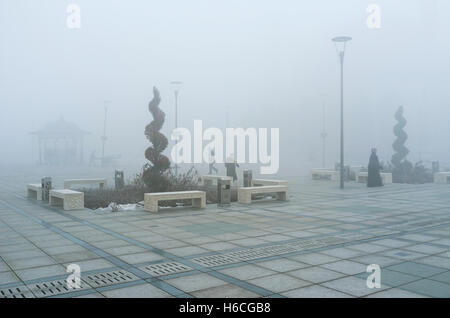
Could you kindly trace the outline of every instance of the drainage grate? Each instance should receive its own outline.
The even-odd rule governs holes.
[[[73,289],[68,287],[67,284],[66,279],[62,279],[60,280],[56,280],[52,281],[33,284],[27,286],[36,297],[49,297],[67,293],[83,290],[88,288],[82,280],[80,288]]]
[[[218,254],[220,255],[203,256],[205,257],[194,258],[193,261],[197,263],[206,267],[211,267],[241,262],[240,261],[239,259],[232,258],[228,256],[222,255]]]
[[[0,289],[0,298],[34,298],[33,294],[29,291],[27,287],[23,286],[19,286],[21,287],[15,287]]]
[[[117,284],[125,283],[131,281],[138,280],[139,278],[131,273],[127,271],[123,270],[114,271],[89,275],[90,276],[83,277],[83,280],[91,286],[91,287],[96,288]]]
[[[166,262],[164,263],[160,263],[141,267],[140,269],[152,275],[153,276],[160,276],[178,273],[184,272],[192,270],[192,268],[181,263],[177,262]]]

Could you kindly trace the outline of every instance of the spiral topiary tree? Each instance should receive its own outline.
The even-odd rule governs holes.
[[[151,192],[162,192],[167,190],[168,184],[168,180],[166,174],[165,175],[166,170],[170,168],[170,160],[164,155],[162,153],[166,148],[168,144],[168,139],[160,132],[165,120],[165,114],[159,107],[160,102],[161,100],[159,91],[154,86],[153,91],[154,98],[150,102],[148,108],[153,117],[153,121],[145,127],[145,135],[152,144],[152,146],[148,147],[145,152],[145,158],[151,162],[145,165],[142,176],[143,181],[147,187],[149,187]]]
[[[400,106],[395,114],[397,122],[393,129],[394,133],[397,138],[392,145],[395,152],[391,159],[393,165],[393,169],[392,173],[394,182],[402,183],[409,182],[409,176],[411,175],[412,165],[406,158],[409,153],[408,149],[405,145],[406,140],[408,139],[408,136],[404,130],[403,130],[407,123],[406,119],[403,116],[403,106]]]

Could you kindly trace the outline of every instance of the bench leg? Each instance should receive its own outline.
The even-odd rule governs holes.
[[[204,194],[199,198],[193,198],[192,201],[192,207],[197,208],[206,208],[206,194]]]
[[[82,196],[70,197],[66,197],[63,201],[63,210],[79,210],[84,209],[84,195]]]
[[[239,191],[238,189],[238,202],[242,204],[251,204],[251,192],[247,191]]]
[[[38,200],[39,198],[37,193],[38,192],[30,189],[29,189],[28,188],[27,195],[30,198],[36,199]]]
[[[153,212],[158,212],[159,210],[158,201],[156,200],[149,199],[144,202],[144,208],[146,211]]]
[[[286,192],[279,192],[275,194],[277,195],[276,196],[277,200],[282,201],[286,201],[287,199],[288,193]]]

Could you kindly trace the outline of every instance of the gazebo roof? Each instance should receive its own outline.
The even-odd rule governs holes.
[[[90,133],[79,128],[76,124],[65,121],[62,117],[57,121],[48,123],[41,129],[30,133],[42,137],[80,137]]]

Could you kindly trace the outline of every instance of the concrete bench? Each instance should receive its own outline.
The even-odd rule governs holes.
[[[261,179],[252,179],[252,186],[258,186],[277,185],[283,185],[288,186],[288,181],[284,180],[279,180]]]
[[[93,179],[68,179],[64,180],[64,189],[70,189],[71,186],[75,184],[99,184],[100,189],[102,189],[107,183],[107,179],[99,178],[95,178]]]
[[[339,181],[340,179],[340,171],[325,169],[315,168],[317,169],[311,169],[311,176],[313,180],[324,180]]]
[[[197,208],[206,208],[206,192],[202,191],[180,191],[178,192],[169,192],[147,193],[144,194],[144,209],[151,212],[158,212],[159,210],[158,202],[164,200],[179,200],[192,199],[192,207]]]
[[[380,173],[383,184],[391,184],[392,182],[392,173],[384,173],[382,172]],[[357,176],[357,182],[360,183],[367,183],[368,176],[368,172],[359,172],[359,173]]]
[[[449,183],[450,183],[450,172],[439,172],[434,174],[434,183],[442,184]]]
[[[233,178],[229,176],[210,175],[203,175],[201,178],[204,185],[211,185],[215,182],[220,179],[230,180],[232,183],[233,179]]]
[[[270,186],[244,187],[238,188],[238,202],[244,204],[251,204],[252,200],[252,194],[259,194],[276,193],[277,200],[286,201],[288,196],[289,187],[285,185],[272,185]]]
[[[85,193],[66,189],[61,190],[50,190],[49,197],[49,201],[50,205],[55,206],[62,206],[63,210],[79,210],[84,209],[84,194]]]
[[[27,187],[27,193],[28,197],[33,198],[37,200],[42,200],[42,184],[28,184]]]

